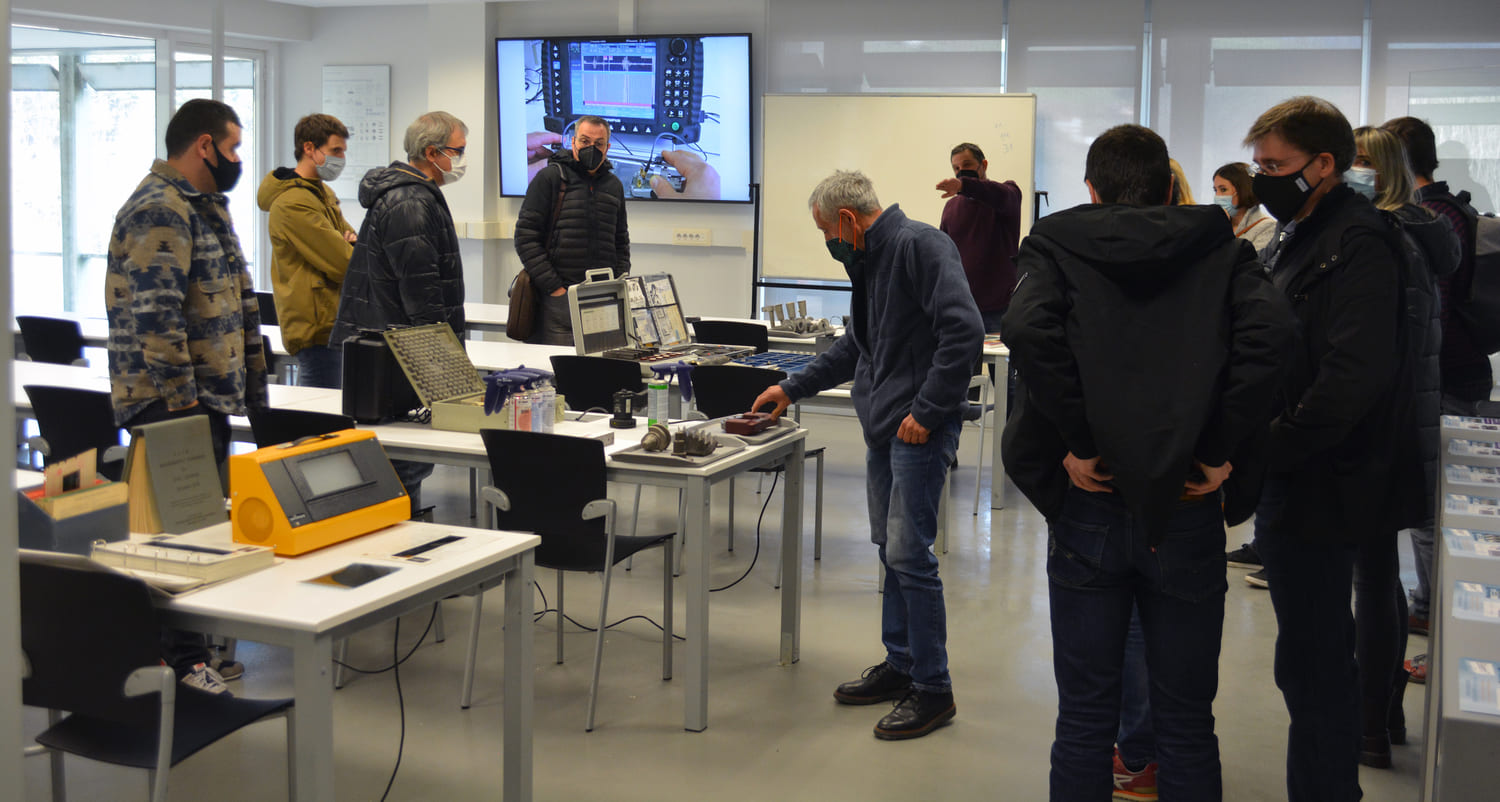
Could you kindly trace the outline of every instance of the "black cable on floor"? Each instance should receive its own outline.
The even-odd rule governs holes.
[[[391,671],[411,657],[424,641],[434,624],[437,613],[437,608],[435,604],[427,625],[418,640],[408,652],[405,657],[401,657],[393,664],[379,669],[371,670],[361,669],[335,659],[333,664],[361,674],[379,674]],[[397,623],[399,635],[399,617]]]
[[[534,623],[540,622],[546,614],[559,612],[554,608],[548,607],[547,598],[539,583],[534,580],[533,584],[542,599],[542,609],[534,614]],[[660,631],[665,631],[662,625],[646,615],[631,615],[606,625],[605,629],[611,629],[618,625],[634,619],[640,619],[649,623]],[[563,618],[583,630],[589,632],[596,632],[597,628],[588,626],[563,613]],[[673,639],[679,641],[685,641],[686,637],[673,634]]]
[[[778,472],[773,475],[773,485],[765,495],[765,500],[757,520],[755,544],[755,549],[750,564],[742,575],[727,585],[717,588],[711,588],[709,592],[714,593],[730,589],[745,579],[754,568],[758,559],[761,543],[761,525],[767,508],[776,487],[781,474]]]
[[[399,657],[399,637],[400,621],[399,616],[396,621],[395,634],[393,638],[393,662],[392,668],[398,700],[398,707],[400,718],[400,731],[396,761],[386,787],[379,802],[385,802],[399,770],[404,750],[405,723],[404,708],[404,699],[399,676],[399,666],[405,659]],[[425,639],[426,632],[424,631],[422,638]],[[434,607],[434,619],[437,611]],[[429,629],[432,624],[429,620]],[[418,645],[422,642],[419,638]],[[412,652],[417,648],[414,646]]]

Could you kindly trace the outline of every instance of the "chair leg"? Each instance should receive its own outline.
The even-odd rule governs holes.
[[[734,543],[735,535],[735,477],[731,476],[727,484],[728,488],[728,551],[732,553],[735,547]]]
[[[564,661],[563,642],[563,630],[566,619],[564,611],[564,574],[563,570],[556,570],[556,595],[557,599],[556,608],[556,663],[561,665]]]
[[[296,732],[295,719],[296,714],[295,707],[287,709],[284,715],[286,723],[287,755],[288,800],[295,802],[298,798],[296,786],[296,757],[297,753],[295,733]]]
[[[474,595],[474,607],[469,634],[467,653],[460,704],[461,709],[469,709],[472,701],[472,689],[475,672],[483,602],[483,590]]]
[[[341,689],[345,683],[345,671],[342,664],[347,661],[348,645],[348,638],[338,640],[335,650],[334,681],[334,685],[335,689]]]
[[[479,480],[477,469],[469,468],[469,516],[471,520],[477,519],[477,506]]]
[[[983,382],[981,386],[979,433],[976,462],[975,492],[972,515],[977,516],[978,512],[984,466],[986,438],[986,416],[984,411],[987,405],[990,389],[990,382]],[[997,421],[996,426],[1002,423]]]
[[[593,732],[597,704],[598,688],[602,662],[602,652],[607,622],[607,611],[611,582],[612,566],[605,565],[603,572],[603,582],[596,635],[591,685],[587,711],[586,732]]]
[[[65,753],[58,750],[49,750],[49,762],[51,778],[51,791],[53,802],[66,802],[65,764],[64,766]],[[48,709],[47,714],[49,728],[58,725],[63,718],[62,712],[55,709]]]
[[[630,534],[631,538],[637,535],[639,515],[639,510],[642,492],[642,485],[637,484],[636,487]],[[633,559],[634,555],[626,559],[625,569],[629,571],[633,569]]]
[[[670,569],[673,559],[673,543],[670,539],[664,543],[663,588],[663,679],[668,680],[672,679],[673,624],[674,605],[673,600],[673,584]]]
[[[825,452],[820,452],[816,454],[815,507],[815,523],[814,556],[815,561],[820,561],[823,529],[823,494],[824,460]]]
[[[237,638],[225,638],[223,647],[220,650],[220,655],[223,661],[228,662],[232,662],[235,658],[237,646]]]

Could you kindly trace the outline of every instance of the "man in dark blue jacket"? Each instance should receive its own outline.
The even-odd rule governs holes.
[[[853,399],[867,445],[867,491],[872,538],[886,571],[881,616],[886,659],[836,690],[835,699],[844,704],[865,705],[893,699],[901,700],[875,727],[876,738],[896,740],[920,737],[952,719],[956,712],[947,662],[945,605],[937,560],[930,550],[935,540],[939,499],[957,447],[969,376],[982,347],[983,327],[952,240],[934,227],[907,218],[896,205],[882,211],[870,180],[859,172],[839,171],[816,186],[808,204],[832,256],[844,265],[853,285],[852,322],[845,336],[801,372],[762,393],[753,408],[774,402],[777,417],[793,402],[854,379]]]
[[[1089,148],[1085,177],[1094,201],[1041,219],[1021,246],[1019,281],[1003,324],[1020,379],[1015,413],[1005,427],[1004,456],[1007,472],[1049,521],[1048,569],[1054,660],[1059,702],[1051,772],[1051,800],[1107,799],[1111,792],[1111,753],[1120,719],[1123,658],[1133,608],[1138,609],[1145,640],[1160,781],[1138,782],[1151,767],[1115,764],[1113,790],[1160,791],[1162,798],[1212,801],[1222,798],[1220,763],[1213,722],[1225,593],[1225,514],[1247,517],[1249,504],[1221,498],[1220,487],[1267,420],[1281,365],[1296,333],[1289,306],[1267,279],[1249,242],[1236,239],[1226,217],[1214,207],[1170,205],[1172,179],[1165,142],[1148,128],[1123,124],[1100,135]]]

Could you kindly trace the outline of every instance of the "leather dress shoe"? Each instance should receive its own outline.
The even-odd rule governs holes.
[[[884,740],[900,740],[918,738],[951,721],[956,713],[953,694],[949,692],[929,692],[912,689],[902,698],[893,711],[878,722],[874,730],[875,737]]]
[[[839,703],[851,705],[867,705],[902,697],[910,688],[912,679],[909,675],[899,671],[885,661],[866,670],[860,679],[840,684],[833,695]]]

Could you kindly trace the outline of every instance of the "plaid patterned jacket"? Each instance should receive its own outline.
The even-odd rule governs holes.
[[[259,328],[259,313],[251,279],[222,194],[198,192],[179,171],[158,159],[117,215],[110,243],[105,288],[110,332],[108,349],[115,422],[123,424],[157,398],[165,401],[169,409],[179,409],[199,401],[205,408],[228,414],[243,414],[247,405],[266,405],[266,360]]]

